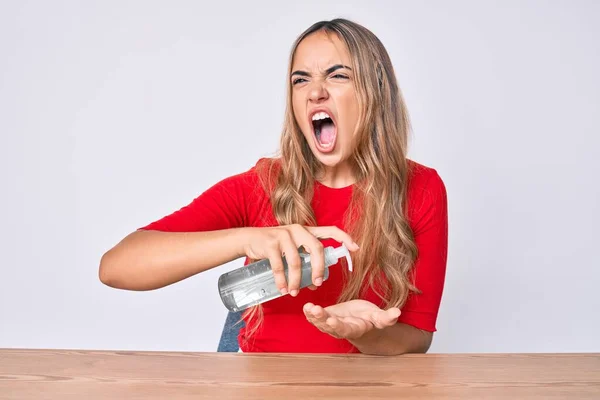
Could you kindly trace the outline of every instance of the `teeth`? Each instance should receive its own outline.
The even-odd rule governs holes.
[[[312,118],[313,121],[317,120],[321,120],[327,118],[331,118],[328,113],[324,112],[318,112],[314,114]]]

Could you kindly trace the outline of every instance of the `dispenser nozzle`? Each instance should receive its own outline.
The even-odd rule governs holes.
[[[348,269],[351,273],[353,270],[353,266],[349,250],[347,248],[344,244],[336,248],[331,247],[327,249],[330,250],[328,253],[332,260],[326,264],[332,265],[336,263],[341,257],[346,257],[348,265]]]

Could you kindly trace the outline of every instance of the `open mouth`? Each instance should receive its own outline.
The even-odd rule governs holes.
[[[312,122],[315,136],[318,144],[321,149],[324,150],[332,149],[335,142],[337,130],[334,122],[327,112],[316,112],[312,117]]]

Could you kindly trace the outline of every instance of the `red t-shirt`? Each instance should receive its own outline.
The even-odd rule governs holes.
[[[422,292],[418,294],[411,293],[402,309],[398,321],[431,332],[436,331],[436,321],[444,285],[447,254],[448,231],[446,190],[443,182],[435,170],[410,160],[411,170],[408,193],[408,218],[418,249],[418,257],[414,266],[414,284]],[[241,329],[239,340],[243,352],[271,352],[346,353],[359,351],[349,342],[321,332],[306,320],[302,310],[305,303],[310,302],[324,307],[335,304],[342,289],[342,263],[329,267],[329,278],[316,290],[301,289],[297,297],[287,295],[262,304],[264,318],[260,327],[251,337],[246,338],[247,326]],[[269,227],[278,225],[271,208],[269,197],[261,186],[256,166],[245,172],[224,179],[201,194],[185,207],[142,228],[149,230],[184,232],[216,230],[241,227]],[[336,226],[345,231],[344,217],[351,198],[353,186],[335,189],[316,182],[312,204],[318,226]],[[363,298],[381,307],[383,303],[372,291],[368,291]],[[324,246],[339,246],[335,240],[322,240]]]

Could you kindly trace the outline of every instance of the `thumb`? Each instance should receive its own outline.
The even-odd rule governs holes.
[[[387,310],[379,310],[373,313],[371,321],[377,329],[382,329],[391,326],[397,323],[397,320],[401,313],[401,311],[397,307],[393,307]]]

